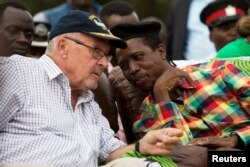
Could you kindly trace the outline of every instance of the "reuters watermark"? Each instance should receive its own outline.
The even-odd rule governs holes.
[[[208,167],[222,167],[226,166],[227,167],[250,167],[250,152],[246,151],[208,151]]]

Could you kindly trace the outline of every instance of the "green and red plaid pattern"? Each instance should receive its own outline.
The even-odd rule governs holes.
[[[166,127],[175,127],[183,130],[184,132],[182,139],[183,144],[188,143],[192,138],[217,135],[223,137],[227,137],[236,132],[246,146],[250,145],[250,77],[249,77],[237,67],[228,61],[222,60],[216,60],[211,62],[186,67],[183,69],[189,73],[195,83],[194,87],[190,86],[186,81],[182,86],[184,90],[181,96],[183,104],[172,101],[165,101],[155,104],[154,100],[151,95],[147,96],[144,100],[137,114],[133,129],[136,134],[142,135],[151,130]]]

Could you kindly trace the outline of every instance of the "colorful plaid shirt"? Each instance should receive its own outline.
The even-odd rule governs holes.
[[[183,144],[187,143],[192,139],[197,137],[214,136],[227,137],[235,133],[242,139],[246,147],[250,145],[250,78],[238,68],[229,62],[224,60],[219,60],[197,65],[189,66],[183,69],[189,73],[195,83],[193,87],[186,82],[182,85],[183,88],[180,94],[180,98],[175,101],[163,101],[159,103],[155,103],[152,95],[147,96],[144,100],[137,114],[133,127],[134,132],[140,136],[151,130],[166,127],[175,127],[183,130],[184,132],[182,139]]]

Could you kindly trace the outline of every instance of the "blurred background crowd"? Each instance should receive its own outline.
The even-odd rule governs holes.
[[[137,11],[140,18],[143,18],[152,15],[161,19],[164,21],[167,19],[168,7],[173,0],[124,0],[126,1],[133,5],[136,10]],[[65,2],[65,0],[18,0],[18,2],[22,3],[33,15],[42,10],[48,9],[56,6],[61,4]],[[103,5],[113,0],[95,0],[101,5]],[[11,1],[9,0],[0,0],[0,3]]]

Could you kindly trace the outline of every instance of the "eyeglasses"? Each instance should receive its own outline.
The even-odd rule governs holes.
[[[90,46],[76,39],[74,39],[70,37],[65,36],[64,38],[65,38],[74,42],[79,45],[85,46],[86,47],[90,49],[93,53],[93,57],[98,60],[103,59],[101,58],[106,57],[108,61],[111,61],[112,57],[112,55],[104,54],[106,53],[102,50],[98,48]]]

